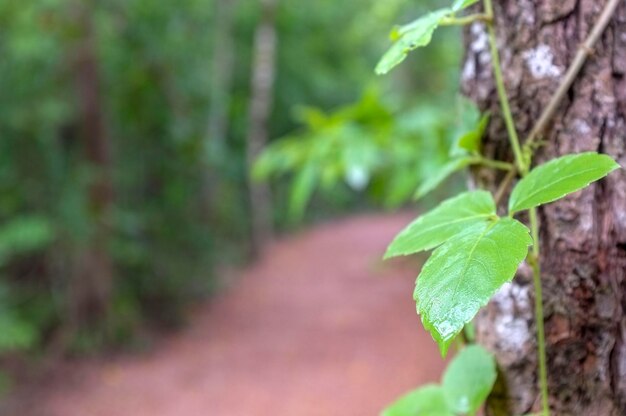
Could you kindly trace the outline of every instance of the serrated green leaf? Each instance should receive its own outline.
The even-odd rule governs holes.
[[[478,224],[455,236],[436,249],[425,264],[417,280],[414,296],[418,312],[421,316],[422,322],[438,344],[444,356],[452,340],[488,301],[501,286],[512,279],[519,265],[526,256],[532,241],[527,228],[519,222],[510,218],[506,218]]]
[[[455,0],[452,6],[452,10],[456,12],[471,6],[472,5],[478,2],[480,0]]]
[[[487,398],[496,380],[496,367],[494,357],[483,348],[477,345],[471,345],[461,350],[449,364],[443,376],[442,383],[444,394],[449,405],[456,413],[473,414],[477,411]]]
[[[455,416],[449,405],[444,394],[442,387],[434,384],[429,384],[415,390],[403,396],[390,406],[381,412],[381,416]]]
[[[441,203],[438,207],[419,217],[400,232],[389,246],[384,258],[410,254],[434,248],[460,232],[478,223],[483,222],[496,215],[495,203],[491,194],[485,191],[473,191],[460,194]]]
[[[426,179],[420,186],[414,195],[414,199],[419,199],[435,189],[450,176],[454,173],[459,171],[477,162],[476,158],[468,156],[454,159],[447,163],[431,176]]]
[[[489,123],[490,115],[489,113],[485,113],[480,119],[473,130],[468,131],[460,136],[457,142],[457,147],[466,151],[470,153],[480,153],[481,149],[482,140],[485,131]]]
[[[566,195],[577,191],[602,178],[612,171],[620,167],[611,157],[593,152],[582,153],[564,156],[550,161],[533,169],[526,177],[519,181],[513,190],[509,202],[509,211],[513,213],[531,208],[560,199]]]
[[[420,47],[424,47],[430,43],[433,33],[444,17],[453,11],[449,7],[431,12],[421,17],[409,24],[396,28],[392,32],[391,37],[395,42],[383,56],[376,68],[375,72],[380,75],[385,74],[404,60],[409,52]]]

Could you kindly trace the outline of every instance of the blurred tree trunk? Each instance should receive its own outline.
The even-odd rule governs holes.
[[[555,415],[626,415],[626,173],[620,169],[601,182],[562,201],[540,209],[543,280],[550,396],[550,403]],[[495,3],[496,23],[506,85],[518,129],[522,137],[529,132],[603,8],[607,0],[502,0]],[[539,149],[535,162],[540,163],[558,155],[588,151],[606,152],[626,167],[626,3],[622,2],[544,136],[545,145]],[[489,403],[489,415],[518,415],[540,410],[539,402],[532,282],[530,273],[522,268],[515,282],[503,289],[477,319],[478,340],[496,353],[501,370],[501,377]],[[466,31],[467,52],[462,73],[463,90],[485,109],[500,114],[491,71],[486,31],[482,24],[475,24]],[[502,118],[494,116],[485,145],[486,155],[512,160]],[[498,180],[483,172],[475,172],[475,177],[493,188]]]
[[[72,269],[72,280],[70,284],[70,324],[72,330],[97,321],[105,316],[109,307],[113,277],[113,267],[107,248],[109,229],[108,222],[113,201],[113,188],[110,176],[111,159],[109,142],[106,133],[102,106],[101,83],[93,17],[93,1],[76,4],[77,21],[80,37],[76,53],[75,72],[75,84],[78,98],[80,135],[84,148],[84,156],[90,168],[88,211],[93,228],[90,238],[86,245],[78,248]]]
[[[273,93],[277,39],[275,23],[276,0],[260,0],[261,6],[261,16],[255,32],[253,54],[253,61],[251,83],[251,97],[249,105],[249,122],[247,140],[247,152],[248,172],[251,172],[254,162],[268,141],[268,120],[270,116],[273,102]],[[268,183],[255,183],[249,179],[249,195],[252,225],[252,237],[253,249],[256,253],[273,237],[272,224],[271,193]]]
[[[208,128],[208,135],[210,143],[210,149],[218,156],[223,155],[228,127],[228,112],[230,101],[230,93],[233,77],[234,53],[233,23],[236,0],[216,0],[215,5],[215,14],[213,36],[212,34],[214,44],[213,48],[210,89],[210,106]]]
[[[229,111],[234,64],[234,50],[235,46],[233,32],[234,10],[237,0],[216,0],[214,11],[214,21],[212,37],[214,42],[211,62],[210,85],[210,105],[207,130],[206,152],[207,170],[203,191],[203,200],[205,215],[210,219],[219,216],[217,207],[221,184],[219,172],[226,156],[226,143],[228,132]]]

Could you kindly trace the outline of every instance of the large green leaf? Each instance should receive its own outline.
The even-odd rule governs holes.
[[[484,402],[489,394],[496,379],[496,368],[493,356],[483,348],[477,345],[473,345],[462,349],[449,364],[443,376],[442,385],[447,402],[456,413],[474,414]]]
[[[474,191],[461,194],[445,201],[431,211],[419,217],[400,232],[389,246],[385,255],[386,258],[402,255],[406,255],[434,248],[465,229],[481,222],[485,222],[496,215],[496,208],[491,193],[484,191]]]
[[[454,173],[460,171],[473,164],[477,163],[477,158],[468,156],[466,157],[457,158],[452,160],[443,166],[436,172],[425,180],[419,187],[414,196],[415,200],[421,198],[438,187],[443,182]]]
[[[381,412],[381,416],[455,416],[447,401],[442,388],[438,385],[428,384],[403,396],[390,406]]]
[[[513,190],[509,202],[509,211],[512,213],[528,209],[557,200],[570,193],[580,190],[592,182],[602,178],[612,171],[620,167],[611,157],[593,152],[584,153],[564,156],[550,161],[533,169],[526,177],[519,181]]]
[[[392,32],[391,37],[395,42],[391,47],[384,55],[378,64],[375,71],[380,75],[385,74],[404,60],[410,51],[428,45],[432,38],[433,33],[443,19],[453,11],[449,7],[431,12],[421,17],[409,24],[396,28]]]
[[[527,255],[528,247],[532,242],[528,229],[522,223],[510,218],[505,218],[478,224],[455,236],[435,250],[424,266],[417,280],[414,296],[418,312],[424,325],[438,344],[444,356],[452,340],[486,303],[501,286],[512,279],[520,263]]]
[[[457,11],[459,11],[468,7],[478,2],[480,0],[455,0],[452,6],[452,10]]]

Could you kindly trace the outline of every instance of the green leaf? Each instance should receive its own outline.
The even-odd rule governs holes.
[[[410,254],[434,248],[460,232],[480,222],[485,222],[496,215],[496,208],[492,195],[485,191],[474,191],[461,194],[445,201],[429,212],[419,217],[400,232],[389,246],[384,258]]]
[[[409,52],[420,47],[424,47],[430,43],[433,33],[445,16],[449,15],[453,11],[449,7],[431,12],[421,17],[409,24],[394,29],[391,34],[391,38],[396,42],[391,47],[384,55],[377,66],[375,72],[380,75],[385,74],[404,60]]]
[[[496,366],[493,356],[483,348],[477,345],[471,345],[461,350],[449,364],[443,376],[442,383],[444,393],[449,405],[456,413],[473,414],[477,411],[487,398],[496,380]]]
[[[33,326],[32,322],[20,319],[10,312],[3,311],[3,312],[0,316],[0,352],[16,351],[29,348],[37,341],[37,328]]]
[[[473,322],[468,322],[464,327],[463,332],[464,336],[467,341],[467,343],[475,343],[476,337],[476,330],[475,326]]]
[[[482,140],[485,131],[489,123],[490,115],[489,113],[485,113],[480,119],[476,125],[475,128],[461,135],[458,140],[456,146],[470,153],[480,153],[481,149]]]
[[[454,173],[459,171],[477,162],[476,158],[468,156],[455,159],[447,163],[439,169],[436,173],[425,180],[420,186],[414,195],[414,199],[419,199],[438,187],[443,182]]]
[[[403,396],[390,406],[381,412],[381,416],[455,416],[447,401],[444,393],[442,387],[434,384],[429,384],[415,390]]]
[[[519,222],[509,217],[488,222],[480,223],[455,236],[435,250],[424,266],[417,280],[414,296],[418,312],[421,316],[422,322],[438,344],[444,356],[452,340],[486,303],[501,286],[512,279],[520,263],[526,256],[532,241],[527,228]]]
[[[611,157],[593,152],[584,153],[564,156],[550,161],[533,169],[526,177],[519,181],[513,190],[509,202],[509,211],[513,213],[531,208],[557,200],[568,194],[575,192],[602,178],[612,171],[620,167]]]
[[[291,221],[297,221],[301,219],[304,214],[305,209],[314,191],[318,177],[317,172],[314,165],[308,163],[297,175],[292,184],[289,199],[289,216]]]
[[[52,226],[46,218],[37,216],[25,216],[18,217],[0,227],[0,265],[4,265],[7,260],[12,256],[39,250],[47,246],[54,238],[54,231]]]
[[[452,10],[456,12],[471,6],[472,5],[478,2],[480,0],[455,0],[452,6]]]

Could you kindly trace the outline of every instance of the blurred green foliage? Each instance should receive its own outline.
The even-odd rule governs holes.
[[[223,154],[207,154],[207,127],[210,102],[215,0],[182,0],[175,2],[144,0],[110,0],[106,2],[66,0],[0,1],[0,258],[0,352],[39,348],[59,339],[68,325],[76,257],[97,238],[99,228],[107,229],[106,250],[114,269],[109,313],[100,324],[65,341],[82,350],[113,342],[128,342],[142,325],[180,322],[186,304],[217,287],[213,267],[217,259],[229,261],[246,258],[250,208],[247,202],[245,149],[253,36],[259,15],[258,1],[237,0],[233,20],[234,61],[227,113],[229,127]],[[275,217],[281,226],[287,210],[298,218],[318,187],[333,195],[322,212],[364,204],[359,192],[367,186],[368,203],[397,207],[410,196],[426,170],[446,162],[456,114],[437,104],[455,93],[460,43],[448,41],[459,33],[452,29],[433,38],[434,47],[409,56],[421,65],[405,65],[387,79],[376,79],[372,68],[388,43],[383,38],[394,21],[419,15],[436,1],[415,6],[404,1],[353,0],[342,2],[322,0],[280,2],[276,24],[279,40],[272,116],[268,128],[271,137],[280,137],[259,164],[259,176],[289,172],[296,181],[273,181],[277,201]],[[77,53],[85,44],[76,5],[86,7],[92,21],[102,97],[100,105],[112,154],[110,167],[114,193],[111,211],[95,221],[90,185],[101,172],[85,158],[85,138],[80,130],[81,102],[76,70]],[[204,187],[208,170],[216,171],[220,185],[211,212],[207,212]],[[281,203],[287,191],[291,203]]]
[[[300,220],[316,188],[332,193],[338,186],[347,185],[351,190],[357,192],[369,189],[373,201],[393,209],[409,200],[420,184],[447,161],[449,147],[456,135],[456,112],[428,104],[420,105],[407,112],[395,112],[373,91],[368,91],[357,103],[340,108],[328,115],[319,109],[307,107],[300,109],[299,116],[304,126],[301,131],[274,142],[261,156],[255,166],[253,173],[257,181],[288,174],[292,175],[288,204],[289,216],[292,221]]]

